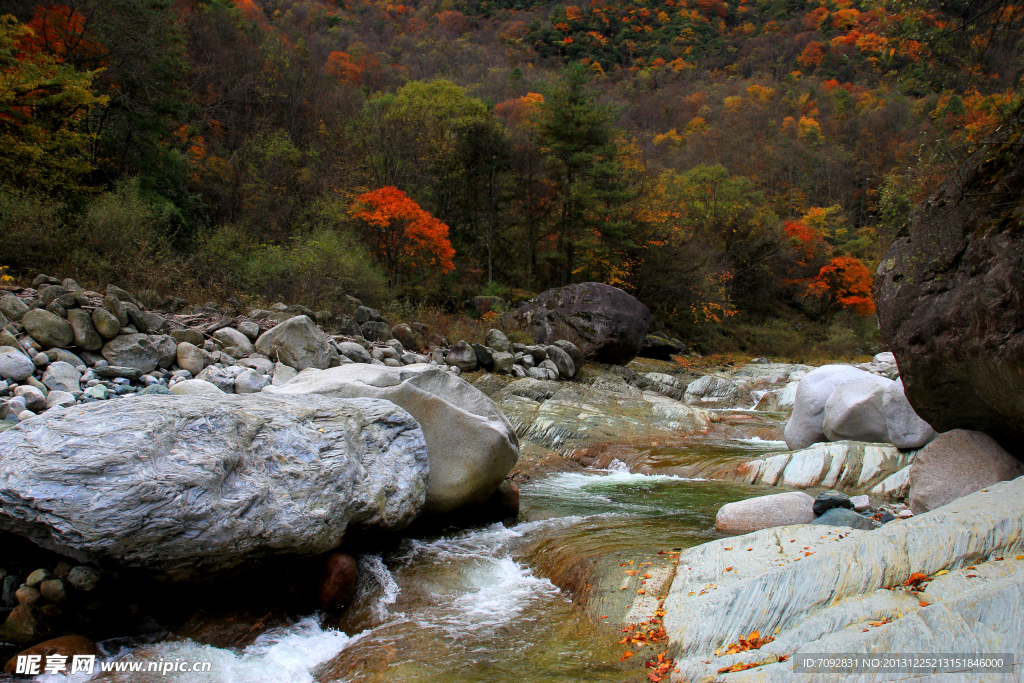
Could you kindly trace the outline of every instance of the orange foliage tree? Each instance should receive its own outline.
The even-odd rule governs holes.
[[[821,64],[824,58],[824,51],[820,42],[816,41],[810,41],[807,45],[798,59],[799,63],[806,68],[812,68]]]
[[[859,259],[848,256],[836,256],[820,269],[818,275],[811,279],[806,288],[806,294],[823,301],[827,323],[838,309],[854,309],[858,315],[868,315],[876,312],[872,294],[872,278],[869,270]]]
[[[339,51],[332,51],[328,57],[324,70],[327,75],[338,80],[341,84],[362,85],[362,66],[353,61],[347,53]]]
[[[402,267],[421,268],[435,268],[446,274],[454,269],[453,259],[455,252],[448,238],[449,226],[433,217],[402,191],[391,185],[359,195],[352,207],[352,216],[363,225],[367,237],[378,257],[386,266],[392,286],[397,286]]]

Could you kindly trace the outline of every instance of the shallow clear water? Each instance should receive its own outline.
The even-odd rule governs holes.
[[[638,664],[619,661],[618,628],[572,607],[572,573],[581,560],[594,562],[625,554],[688,547],[718,537],[713,529],[714,514],[723,503],[765,493],[762,489],[724,482],[631,473],[615,462],[611,470],[555,474],[523,485],[520,493],[524,521],[509,528],[498,524],[430,539],[408,540],[388,556],[360,556],[360,580],[355,607],[341,620],[323,622],[314,615],[288,627],[265,632],[256,643],[242,651],[216,648],[185,641],[159,643],[120,653],[122,661],[184,660],[211,661],[211,672],[202,674],[160,673],[101,674],[92,680],[144,683],[156,680],[205,683],[385,681],[463,683],[543,683],[646,680]],[[702,457],[748,459],[766,450],[780,450],[776,442],[753,441],[709,444]],[[702,456],[698,449],[684,449],[670,457],[690,459]]]

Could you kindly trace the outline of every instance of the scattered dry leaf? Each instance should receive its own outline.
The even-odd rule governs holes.
[[[930,580],[925,574],[918,572],[914,572],[904,584],[908,586],[917,586],[922,583]]]

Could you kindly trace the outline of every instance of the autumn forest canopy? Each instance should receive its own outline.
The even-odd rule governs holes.
[[[810,341],[842,354],[876,341],[872,289],[877,263],[915,205],[1022,104],[1024,4],[1017,0],[586,0],[560,4],[530,0],[196,0],[86,0],[54,4],[0,0],[0,214],[6,235],[0,265],[20,275],[48,270],[78,278],[215,298],[263,296],[283,280],[328,281],[368,303],[459,309],[466,298],[486,293],[513,300],[571,282],[602,281],[625,289],[650,306],[654,318],[699,349],[732,348],[796,353]]]

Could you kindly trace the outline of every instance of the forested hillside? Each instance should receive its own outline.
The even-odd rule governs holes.
[[[86,0],[58,5],[8,0],[0,7],[0,134],[0,210],[5,242],[0,264],[16,277],[48,269],[92,283],[112,281],[203,298],[272,297],[280,282],[299,276],[311,291],[347,292],[369,303],[458,309],[467,297],[489,293],[515,300],[568,282],[602,281],[632,292],[650,307],[654,317],[702,349],[734,348],[796,354],[812,342],[838,354],[873,343],[873,270],[909,210],[1021,101],[1023,6],[1009,2],[898,0],[632,0],[559,4],[526,0],[441,0],[396,4],[363,0]]]

